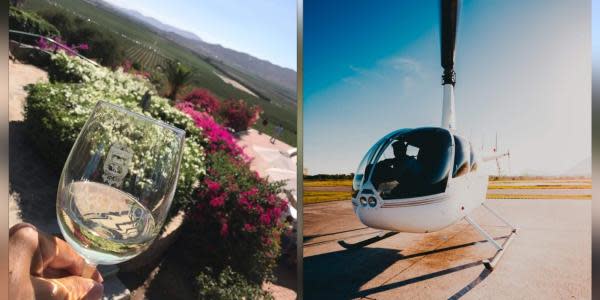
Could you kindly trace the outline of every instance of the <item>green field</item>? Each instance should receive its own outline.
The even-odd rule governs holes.
[[[166,64],[167,60],[165,57],[156,52],[152,50],[135,45],[130,45],[125,51],[127,58],[133,58],[142,65],[144,69],[153,69],[158,66],[162,66]]]
[[[303,203],[306,204],[320,203],[324,202],[335,201],[345,200],[349,201],[351,198],[351,192],[326,191],[304,191],[303,193],[304,199]]]
[[[269,126],[264,131],[268,134],[272,134],[276,125],[281,124],[285,129],[280,139],[295,147],[297,143],[297,109],[295,101],[295,91],[290,91],[277,85],[202,56],[161,36],[145,25],[121,16],[97,6],[81,0],[59,0],[55,1],[41,0],[27,0],[23,9],[37,11],[52,8],[59,8],[84,19],[88,19],[102,28],[110,31],[119,38],[130,60],[139,62],[146,68],[154,68],[168,59],[176,60],[194,69],[194,76],[190,85],[210,89],[219,99],[242,99],[251,104],[260,106],[269,121]],[[259,96],[255,97],[224,82],[214,72],[223,74],[239,82]],[[255,127],[262,129],[260,122]]]
[[[342,179],[344,180],[339,180],[335,179],[331,180],[310,180],[304,179],[304,187],[327,187],[342,186],[346,186],[348,187],[352,186],[352,180]]]
[[[553,179],[537,179],[533,180],[528,178],[526,179],[518,179],[512,180],[506,179],[495,181],[491,179],[488,189],[487,199],[563,199],[586,200],[591,199],[591,194],[548,194],[525,193],[526,190],[591,190],[591,180],[587,179],[564,179],[559,178]],[[341,180],[339,179],[317,180],[304,179],[303,203],[307,204],[322,203],[320,202],[351,200],[351,191],[331,190],[331,188],[350,188],[352,185],[352,180],[345,179]],[[501,190],[524,190],[524,194],[516,193],[506,193]],[[310,191],[305,189],[310,187]]]

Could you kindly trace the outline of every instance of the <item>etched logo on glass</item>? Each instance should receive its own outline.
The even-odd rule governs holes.
[[[116,187],[121,185],[124,179],[128,172],[128,167],[131,161],[133,154],[130,148],[126,146],[119,143],[115,143],[110,148],[105,162],[103,168],[104,173],[102,177],[106,183],[112,186]]]

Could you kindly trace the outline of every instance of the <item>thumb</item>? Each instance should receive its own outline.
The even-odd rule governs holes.
[[[103,285],[93,280],[77,276],[72,276],[54,279],[49,279],[32,276],[32,282],[36,297],[36,299],[47,300],[63,299],[92,300],[98,300],[102,298],[103,294]]]

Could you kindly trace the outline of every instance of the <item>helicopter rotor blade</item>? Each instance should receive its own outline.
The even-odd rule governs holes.
[[[443,77],[444,84],[455,84],[455,79],[454,64],[457,28],[458,22],[458,15],[459,5],[458,0],[441,0],[440,19],[441,57],[441,64],[444,70]]]

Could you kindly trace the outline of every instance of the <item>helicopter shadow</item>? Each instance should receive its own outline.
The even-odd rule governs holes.
[[[331,236],[339,234],[353,232],[362,230],[367,229],[369,229],[369,227],[363,226],[363,227],[346,230],[336,231],[338,232],[332,232],[320,234],[309,235],[305,235],[304,234],[303,239],[305,243],[310,241],[316,238],[321,237]]]
[[[406,255],[402,255],[398,249],[374,248],[364,248],[349,250],[344,250],[317,255],[303,258],[304,270],[304,296],[308,299],[351,299],[367,297],[370,295],[391,290],[416,283],[468,269],[474,267],[481,266],[482,262],[479,260],[441,270],[404,280],[362,290],[361,287],[375,278],[398,261],[430,255],[437,253],[468,247],[485,241],[483,240]],[[484,280],[491,273],[485,268],[479,275],[457,293],[449,297],[449,299],[458,299],[462,297]],[[503,239],[507,236],[502,236],[495,239]]]

